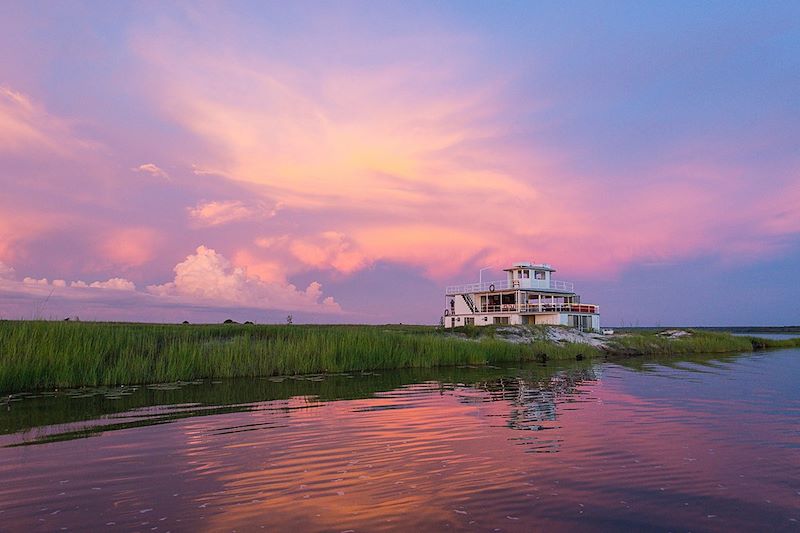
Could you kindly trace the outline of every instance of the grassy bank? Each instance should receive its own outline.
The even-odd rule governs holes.
[[[741,352],[774,348],[800,347],[800,338],[775,340],[748,336],[735,336],[728,333],[689,329],[687,335],[675,338],[661,334],[657,331],[629,333],[613,338],[609,346],[609,353],[620,356],[663,355],[703,354]]]
[[[219,378],[357,371],[396,368],[416,368],[470,364],[491,364],[542,358],[565,359],[596,355],[597,350],[580,344],[556,345],[542,341],[526,344],[513,344],[487,336],[468,340],[446,335],[432,327],[402,326],[206,325],[171,325],[24,321],[1,321],[0,326],[0,393],[64,387],[166,382],[204,378]]]
[[[450,333],[424,326],[220,325],[177,325],[16,321],[0,321],[0,393],[68,387],[167,382],[183,380],[360,371],[387,369],[477,365],[548,359],[571,359],[604,355],[619,356],[734,352],[777,347],[800,346],[800,339],[770,340],[696,330],[680,338],[671,338],[655,333],[628,334],[614,338],[602,349],[582,344],[548,341],[545,329],[539,326],[528,327],[529,339],[522,344],[503,340],[503,328],[462,328]]]

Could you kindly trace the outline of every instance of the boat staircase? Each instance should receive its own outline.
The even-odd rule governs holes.
[[[477,306],[475,304],[471,294],[464,294],[460,295],[462,296],[465,302],[473,314],[478,312]]]

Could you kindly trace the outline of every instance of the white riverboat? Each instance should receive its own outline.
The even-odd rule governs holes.
[[[464,326],[482,326],[492,324],[541,324],[570,326],[585,331],[600,331],[599,305],[582,303],[571,282],[553,280],[550,275],[556,270],[548,264],[522,262],[505,269],[507,279],[450,286],[446,288],[446,306],[443,319],[444,327],[449,328]]]

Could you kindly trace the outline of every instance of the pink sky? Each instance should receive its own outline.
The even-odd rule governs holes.
[[[437,322],[443,285],[473,279],[482,266],[501,268],[518,259],[549,262],[604,310],[604,323],[631,319],[680,323],[689,315],[651,313],[625,279],[655,266],[672,270],[645,275],[641,283],[657,284],[687,276],[729,281],[727,293],[742,279],[748,291],[758,290],[750,272],[762,268],[778,274],[762,281],[770,288],[784,287],[800,264],[800,160],[796,79],[785,66],[797,65],[798,31],[780,13],[718,12],[710,7],[691,14],[634,12],[616,13],[600,6],[596,15],[609,25],[587,26],[591,13],[549,8],[537,14],[513,5],[490,13],[477,6],[418,7],[308,4],[291,6],[76,4],[42,7],[20,3],[3,6],[0,23],[0,316],[148,320],[215,320],[227,316],[267,322],[294,312],[303,320],[342,322]],[[797,323],[797,308],[776,306],[765,297],[764,313],[720,314],[716,322]]]

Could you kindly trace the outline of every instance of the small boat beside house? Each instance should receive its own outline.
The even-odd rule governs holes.
[[[505,324],[523,325],[530,324],[565,325],[584,331],[600,331],[599,305],[582,303],[571,282],[554,280],[550,276],[556,270],[548,264],[521,262],[505,269],[507,279],[450,286],[446,287],[446,306],[443,319],[444,327],[449,328],[461,326],[477,326]]]

